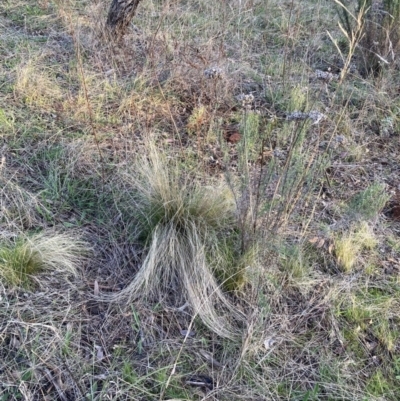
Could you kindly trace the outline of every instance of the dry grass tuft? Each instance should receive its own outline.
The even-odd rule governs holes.
[[[232,235],[235,228],[235,205],[229,190],[224,187],[205,187],[182,175],[177,164],[169,161],[161,155],[154,145],[149,144],[149,157],[140,158],[136,166],[138,170],[135,176],[131,175],[127,180],[131,186],[131,213],[134,213],[138,225],[137,238],[146,246],[146,256],[140,269],[130,285],[118,295],[116,299],[127,298],[131,300],[141,298],[157,300],[164,304],[172,301],[175,306],[189,304],[195,314],[214,332],[224,337],[232,338],[237,335],[237,329],[233,329],[228,319],[221,314],[228,311],[233,319],[241,319],[240,314],[223,293],[212,271],[221,268],[219,261],[225,262],[223,257],[226,245],[224,237]]]
[[[17,183],[15,177],[9,174],[5,167],[3,172],[0,169],[0,210],[2,223],[6,225],[9,229],[16,228],[29,228],[38,224],[40,220],[38,211],[46,212],[46,208],[41,203],[37,196],[24,188]],[[6,160],[4,156],[4,165],[6,164]]]
[[[335,252],[338,262],[346,273],[350,273],[357,262],[363,249],[370,250],[374,248],[377,244],[377,240],[372,228],[367,222],[361,222],[360,224],[352,227],[349,232],[342,235],[335,239]]]
[[[79,265],[85,252],[87,252],[87,248],[85,244],[70,235],[49,233],[43,233],[27,238],[17,238],[14,240],[3,240],[0,246],[0,276],[4,282],[12,286],[30,287],[32,282],[30,277],[44,271],[56,272],[60,274],[72,275],[77,276]]]
[[[51,71],[47,68],[40,66],[39,62],[30,58],[27,62],[23,62],[17,69],[17,74],[14,88],[15,94],[18,98],[20,98],[29,106],[40,108],[42,110],[49,111],[54,110],[54,103],[63,99],[62,91],[57,82],[52,76]]]

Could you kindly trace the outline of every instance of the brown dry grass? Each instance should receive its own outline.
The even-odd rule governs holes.
[[[400,348],[398,327],[399,261],[398,221],[385,218],[385,201],[398,190],[399,74],[395,68],[385,68],[380,76],[364,78],[352,69],[342,82],[319,79],[316,69],[340,75],[341,61],[327,33],[328,29],[346,55],[346,46],[331,3],[323,1],[286,2],[251,0],[224,2],[142,2],[131,30],[117,49],[104,42],[102,23],[107,11],[101,1],[36,2],[23,0],[0,3],[0,128],[1,132],[0,229],[3,240],[50,231],[83,238],[94,252],[77,267],[80,274],[75,278],[55,273],[32,277],[40,286],[29,291],[0,281],[0,397],[7,399],[99,399],[338,400],[398,400]],[[141,242],[135,192],[149,153],[149,141],[177,169],[182,180],[175,184],[176,194],[193,186],[218,188],[228,185],[234,200],[235,224],[218,235],[226,240],[219,253],[206,250],[204,234],[185,239],[195,253],[181,247],[167,254],[160,245],[173,245],[170,232],[153,231],[153,244]],[[150,257],[154,263],[151,298],[138,287],[131,302],[109,303],[138,280]],[[337,240],[358,235],[357,246],[361,247],[352,267],[344,275]],[[226,302],[224,309],[202,297],[201,285],[210,283]],[[246,318],[236,330],[234,339],[224,339],[226,323],[236,321],[229,308]],[[322,121],[285,119],[294,111],[324,113]],[[163,271],[178,263],[173,281],[163,280]],[[146,183],[163,176],[157,169],[140,184],[147,191]],[[214,209],[221,217],[226,208],[223,195]],[[223,72],[214,80],[204,71],[214,68]],[[240,136],[239,142],[227,141],[232,130]],[[364,245],[373,238],[377,245],[370,251]],[[190,308],[179,308],[192,295]],[[253,96],[247,104],[241,94]],[[233,253],[230,238],[238,245]],[[193,263],[200,254],[202,264]]]

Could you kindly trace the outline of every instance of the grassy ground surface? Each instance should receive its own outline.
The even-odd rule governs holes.
[[[0,400],[327,400],[400,400],[400,92],[399,43],[390,42],[396,60],[374,64],[374,73],[369,73],[370,61],[361,50],[367,34],[354,47],[345,29],[340,29],[336,2],[322,0],[142,1],[130,30],[119,44],[107,43],[103,35],[108,3],[95,0],[1,0],[0,13]]]

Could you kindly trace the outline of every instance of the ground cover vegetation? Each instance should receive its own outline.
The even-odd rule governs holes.
[[[3,0],[0,4],[0,400],[305,400],[397,401],[400,397],[400,92],[400,1],[372,1],[306,0],[302,1],[254,0],[211,1],[141,0],[132,23],[113,38],[105,34],[109,4],[95,0]]]

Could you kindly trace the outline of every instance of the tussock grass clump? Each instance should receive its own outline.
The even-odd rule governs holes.
[[[377,216],[382,210],[390,198],[390,195],[386,192],[384,184],[378,183],[373,183],[369,187],[353,196],[349,201],[347,214],[356,219],[363,219],[368,220],[376,218]]]
[[[17,69],[17,75],[14,89],[16,96],[21,98],[27,105],[37,107],[47,111],[53,110],[55,102],[62,100],[62,92],[56,80],[52,78],[49,70],[47,69],[46,73],[42,73],[45,67],[35,64],[39,64],[31,59],[28,62],[20,65]]]
[[[85,246],[82,242],[71,236],[63,234],[49,234],[43,233],[27,238],[18,238],[13,241],[9,240],[0,242],[0,280],[13,286],[31,287],[32,283],[30,276],[34,275],[46,270],[51,271],[55,271],[72,275],[77,275],[77,269],[82,256],[86,250]]]
[[[132,186],[131,200],[131,209],[137,223],[137,238],[145,247],[147,252],[141,268],[131,283],[118,297],[126,296],[130,299],[142,297],[164,303],[172,298],[176,307],[188,303],[194,311],[211,330],[224,337],[233,337],[235,333],[228,323],[217,310],[229,310],[232,317],[240,319],[239,314],[221,291],[221,286],[217,281],[213,272],[219,270],[219,277],[223,276],[227,280],[231,279],[221,274],[221,269],[226,269],[227,236],[235,237],[236,224],[235,204],[228,188],[203,186],[183,175],[176,163],[170,162],[159,154],[154,146],[150,145],[149,158],[139,158],[137,175],[131,175],[128,180]]]
[[[365,222],[362,223],[354,227],[347,233],[335,239],[335,253],[339,264],[345,273],[350,273],[360,256],[360,252],[364,249],[371,250],[377,245],[377,240],[371,227]]]
[[[22,228],[27,228],[39,224],[39,211],[46,213],[47,211],[35,194],[25,189],[17,183],[13,176],[8,173],[5,167],[0,173],[0,221],[1,223],[13,228],[17,227]],[[6,164],[6,160],[4,157],[4,165]]]
[[[310,253],[310,249],[306,249],[308,248],[302,244],[284,244],[279,250],[279,256],[280,264],[283,270],[290,276],[294,279],[298,280],[306,277],[310,272],[312,264]]]

